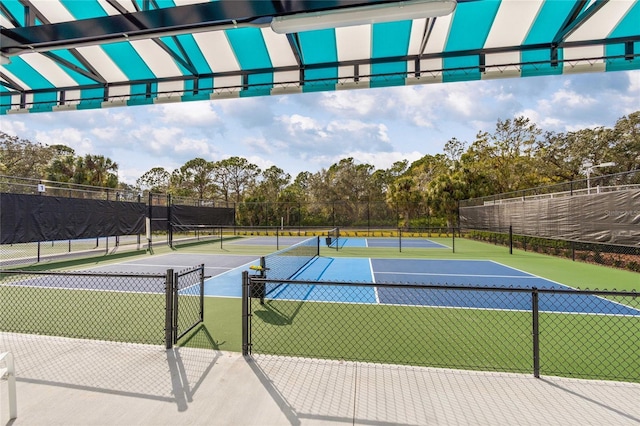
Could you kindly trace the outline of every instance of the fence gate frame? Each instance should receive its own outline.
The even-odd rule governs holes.
[[[166,294],[165,337],[166,349],[170,349],[185,335],[198,325],[204,321],[204,263],[195,267],[176,272],[172,269],[166,270]],[[183,330],[179,329],[180,310],[179,309],[181,296],[179,291],[183,289],[180,284],[184,277],[194,273],[198,274],[198,311],[198,315],[191,324]]]

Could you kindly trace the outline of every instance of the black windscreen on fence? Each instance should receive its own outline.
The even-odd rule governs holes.
[[[485,201],[483,205],[460,207],[460,226],[464,229],[503,231],[511,226],[514,234],[547,238],[635,246],[640,245],[640,190],[625,190],[612,192],[587,194],[575,196],[564,196],[557,198],[548,197],[541,199],[511,199],[492,201]]]
[[[130,235],[144,233],[146,206],[141,203],[44,196],[35,195],[0,193],[0,244],[7,244],[88,238],[117,235]]]
[[[174,205],[171,206],[171,222],[177,225],[205,225],[228,226],[234,225],[235,212],[233,208],[213,207],[190,206],[184,205]]]

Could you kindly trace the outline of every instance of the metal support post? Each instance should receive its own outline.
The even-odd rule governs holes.
[[[173,346],[173,301],[174,273],[173,269],[169,269],[166,271],[165,286],[165,296],[166,300],[165,311],[165,344],[166,349],[171,349]]]
[[[533,348],[533,369],[534,377],[539,378],[540,374],[539,333],[539,293],[537,288],[533,286],[532,291],[532,326]]]

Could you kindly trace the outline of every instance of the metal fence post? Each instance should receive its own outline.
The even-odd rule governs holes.
[[[179,317],[179,273],[175,271],[173,282],[173,313],[172,330],[173,343],[177,345],[178,337],[178,331],[179,323],[178,325]]]
[[[166,205],[167,225],[167,238],[169,247],[173,247],[173,242],[172,209],[172,205],[171,194],[167,194],[166,200],[167,206]]]
[[[241,297],[242,315],[242,352],[243,356],[249,355],[250,353],[248,333],[249,327],[248,323],[249,319],[248,309],[249,297],[249,276],[248,271],[242,271],[242,293]]]
[[[166,271],[165,286],[165,296],[166,300],[165,313],[165,344],[166,349],[171,349],[173,346],[173,301],[174,273],[173,269],[169,269]]]
[[[509,227],[509,254],[513,254],[513,229],[511,224]]]
[[[540,365],[539,342],[539,293],[537,288],[533,286],[532,291],[532,326],[533,348],[533,369],[534,377],[539,378],[540,376]]]
[[[147,234],[148,250],[152,251],[152,229],[153,211],[152,207],[153,203],[153,197],[151,192],[149,192],[148,197],[148,212],[147,221],[148,225]]]
[[[200,268],[200,292],[199,296],[200,302],[200,322],[204,321],[204,280],[205,282],[204,271],[205,265],[201,263]]]
[[[455,229],[454,227],[454,232],[452,234],[452,253],[455,253]]]

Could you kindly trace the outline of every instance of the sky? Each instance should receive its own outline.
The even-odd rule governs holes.
[[[131,184],[153,167],[161,167],[171,172],[195,157],[215,161],[234,156],[243,157],[264,170],[274,165],[294,177],[302,171],[316,172],[348,157],[353,157],[356,163],[367,163],[384,170],[399,160],[415,161],[427,154],[440,154],[446,142],[454,137],[470,145],[479,131],[494,132],[497,121],[525,116],[545,131],[565,132],[600,126],[613,127],[618,119],[640,109],[640,71],[519,78],[301,94],[87,110],[0,116],[0,131],[46,145],[61,144],[74,148],[76,155],[94,154],[106,156],[117,163],[119,180]]]

